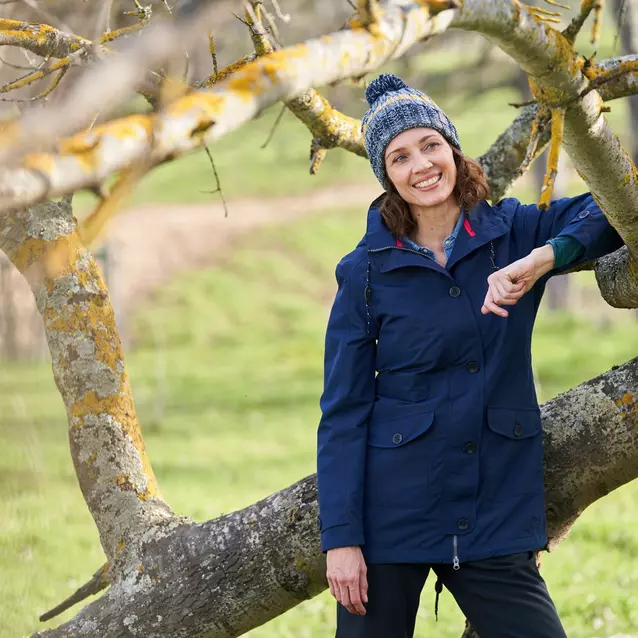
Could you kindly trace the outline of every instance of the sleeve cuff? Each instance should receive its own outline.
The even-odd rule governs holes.
[[[341,547],[356,546],[360,546],[364,545],[364,538],[363,531],[360,525],[348,524],[332,526],[321,531],[321,548],[324,553],[331,549]]]
[[[553,247],[554,255],[554,269],[560,269],[574,262],[585,253],[585,247],[576,239],[568,235],[560,235],[545,242]]]

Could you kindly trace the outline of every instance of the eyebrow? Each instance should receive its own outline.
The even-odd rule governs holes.
[[[430,138],[435,138],[435,140],[438,136],[436,134],[432,133],[433,134],[428,134],[423,137],[419,140],[418,144],[422,144],[425,141]],[[400,151],[406,151],[405,147],[400,147],[396,149],[394,149],[389,153],[386,156],[386,158]]]

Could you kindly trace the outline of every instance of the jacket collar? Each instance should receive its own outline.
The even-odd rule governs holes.
[[[384,251],[383,262],[380,267],[383,272],[406,266],[423,266],[448,273],[453,266],[470,253],[494,239],[508,232],[509,228],[501,216],[496,213],[490,204],[485,201],[481,202],[465,215],[463,226],[456,239],[453,250],[444,268],[425,256],[409,250],[402,242],[397,240],[387,227],[380,214],[381,196],[371,203],[368,213],[366,239],[367,249],[374,252],[379,251]]]

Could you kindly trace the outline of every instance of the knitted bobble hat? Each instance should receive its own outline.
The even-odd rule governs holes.
[[[370,83],[366,90],[366,99],[370,107],[362,119],[362,129],[366,148],[374,174],[385,190],[389,189],[385,168],[384,156],[388,145],[396,136],[406,130],[413,128],[425,127],[435,129],[453,146],[461,150],[458,134],[454,126],[447,116],[427,95],[410,87],[396,75],[382,74]]]

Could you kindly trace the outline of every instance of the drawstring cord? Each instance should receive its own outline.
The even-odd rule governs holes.
[[[439,598],[443,588],[443,586],[439,576],[435,584],[435,590],[436,594],[435,603],[435,619],[438,623],[438,616]]]
[[[371,288],[370,283],[371,263],[368,257],[366,279],[366,285],[364,293],[365,298],[366,310],[366,316],[367,326],[366,331],[368,336],[370,336],[371,320],[370,308]]]

